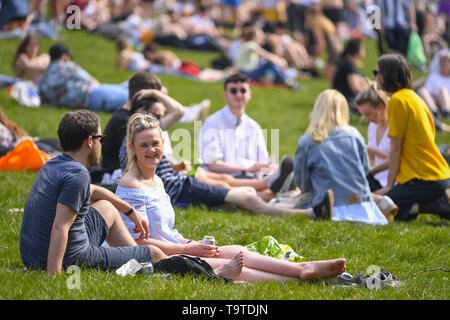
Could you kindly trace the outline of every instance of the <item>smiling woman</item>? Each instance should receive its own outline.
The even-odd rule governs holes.
[[[298,263],[293,263],[253,253],[238,245],[230,245],[218,247],[186,239],[174,228],[175,214],[168,195],[164,189],[164,185],[159,177],[155,175],[156,166],[162,158],[163,140],[155,118],[148,115],[136,114],[130,118],[128,125],[128,155],[133,164],[128,169],[119,184],[116,193],[123,200],[133,205],[137,212],[148,222],[150,239],[137,239],[137,243],[141,245],[155,245],[168,255],[183,254],[204,257],[218,275],[227,274],[230,279],[257,282],[258,281],[313,280],[326,277],[334,277],[345,271],[345,259],[339,259]],[[131,234],[137,236],[133,233],[131,223],[124,214],[121,215]]]

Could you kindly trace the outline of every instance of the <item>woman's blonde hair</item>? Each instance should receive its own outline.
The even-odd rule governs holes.
[[[331,89],[327,89],[319,95],[315,102],[314,107],[310,115],[311,121],[306,133],[316,142],[323,142],[336,127],[346,128],[349,124],[349,108],[345,97],[338,91]]]
[[[157,119],[152,116],[147,114],[136,113],[131,116],[128,122],[127,129],[127,162],[126,171],[128,171],[137,165],[136,156],[132,154],[131,150],[130,145],[134,145],[134,140],[136,135],[141,132],[145,130],[150,129],[157,128],[162,136],[162,131],[160,127]]]

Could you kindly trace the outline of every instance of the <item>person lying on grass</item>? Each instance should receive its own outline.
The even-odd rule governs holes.
[[[156,167],[163,155],[163,147],[164,143],[161,130],[156,119],[152,116],[137,113],[130,118],[127,129],[128,139],[127,151],[129,160],[127,170],[120,182],[116,192],[119,197],[134,206],[136,210],[149,224],[150,237],[146,239],[140,238],[133,231],[133,225],[131,220],[123,214],[121,215],[131,234],[137,238],[137,243],[141,245],[155,245],[168,255],[177,254],[185,254],[203,257],[214,268],[218,267],[231,261],[238,266],[232,279],[255,282],[260,281],[311,280],[334,277],[346,271],[346,258],[332,260],[295,263],[285,261],[250,252],[239,245],[233,245],[217,247],[186,239],[174,228],[175,216],[169,197],[166,193],[161,179],[155,175]]]

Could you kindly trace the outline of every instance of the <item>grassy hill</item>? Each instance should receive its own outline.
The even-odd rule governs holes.
[[[277,300],[324,299],[449,299],[448,276],[441,271],[417,274],[398,288],[388,288],[377,291],[359,288],[336,288],[322,282],[306,283],[291,282],[285,283],[264,283],[239,285],[214,283],[199,279],[174,277],[169,279],[153,277],[136,276],[132,278],[122,278],[113,272],[103,272],[96,270],[81,270],[81,290],[70,290],[67,286],[70,274],[63,275],[55,279],[47,277],[44,272],[24,271],[18,247],[22,213],[28,192],[35,178],[35,173],[1,172],[0,225],[0,299],[180,299],[191,300],[214,299],[273,299]],[[270,234],[282,243],[288,244],[299,254],[310,260],[319,260],[343,257],[347,258],[347,271],[353,274],[366,273],[369,266],[376,265],[391,272],[402,281],[421,270],[439,267],[448,268],[450,248],[449,223],[433,216],[423,215],[416,221],[409,223],[395,223],[381,227],[352,223],[318,222],[299,217],[269,217],[240,211],[236,213],[210,211],[201,207],[176,210],[176,227],[186,238],[200,239],[206,234],[215,236],[219,245],[234,244],[246,245]],[[280,88],[254,87],[252,99],[247,108],[248,114],[259,122],[264,129],[279,129],[279,155],[294,153],[297,141],[308,125],[309,113],[318,94],[330,86],[324,79],[301,80],[304,90],[296,92]],[[133,73],[114,69],[115,44],[108,40],[79,31],[62,32],[61,40],[69,46],[74,55],[74,60],[103,83],[120,83],[128,79]],[[35,109],[21,107],[2,90],[0,90],[0,105],[8,116],[34,136],[45,137],[57,137],[56,129],[60,118],[68,109],[43,106]],[[222,108],[224,103],[222,83],[205,83],[168,76],[161,76],[162,83],[169,89],[169,94],[187,106],[207,98],[212,102],[210,113]],[[0,73],[12,75],[11,60],[19,40],[0,40]],[[174,50],[182,58],[195,60],[203,67],[208,66],[215,53]],[[376,47],[374,41],[366,41],[367,54],[362,71],[369,78],[376,62]],[[367,124],[357,117],[351,121],[366,137]],[[450,144],[450,136],[438,133],[436,142]],[[53,42],[43,38],[41,42],[42,51],[47,51]],[[192,124],[180,124],[171,129],[184,128],[194,133]],[[103,128],[111,114],[100,113]],[[415,78],[421,76],[420,72],[415,72]]]

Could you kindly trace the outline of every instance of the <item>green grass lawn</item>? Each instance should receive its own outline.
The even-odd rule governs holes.
[[[70,290],[66,284],[71,274],[66,274],[56,278],[48,278],[44,272],[25,271],[21,260],[18,246],[22,212],[28,192],[35,178],[36,173],[25,173],[1,172],[0,177],[1,194],[0,201],[0,299],[180,299],[191,300],[214,299],[266,299],[285,300],[308,299],[439,299],[446,300],[450,298],[448,275],[441,271],[423,273],[411,278],[399,288],[388,288],[375,291],[361,288],[337,288],[322,282],[306,283],[291,282],[283,283],[263,283],[238,285],[210,282],[202,279],[174,277],[170,279],[154,277],[150,278],[140,275],[133,278],[122,278],[114,273],[83,269],[81,273],[80,290]],[[395,223],[381,227],[352,223],[318,222],[299,217],[272,217],[242,212],[232,213],[211,211],[201,208],[176,209],[176,228],[187,238],[200,239],[206,234],[215,236],[219,245],[234,244],[246,245],[270,234],[282,243],[288,244],[299,254],[310,260],[319,260],[343,257],[347,258],[347,271],[353,274],[367,273],[367,268],[373,265],[386,269],[402,280],[421,270],[442,267],[448,269],[450,248],[449,223],[433,216],[423,215],[416,221],[409,223]],[[330,86],[326,81],[314,79],[301,81],[304,89],[298,92],[277,88],[253,87],[253,98],[247,109],[249,115],[255,119],[266,129],[278,129],[280,140],[279,154],[294,154],[298,137],[304,133],[308,123],[309,113],[318,94]],[[128,79],[133,73],[118,71],[114,68],[115,46],[113,42],[77,30],[62,33],[61,40],[69,45],[74,54],[75,61],[103,83],[120,83]],[[0,105],[8,116],[28,131],[32,136],[57,137],[56,129],[60,118],[68,109],[45,107],[30,109],[18,106],[2,89],[0,95]],[[209,98],[212,103],[210,113],[222,108],[225,103],[221,83],[205,83],[161,75],[162,81],[174,98],[187,105]],[[11,60],[19,40],[0,40],[0,73],[12,75]],[[215,53],[175,50],[180,57],[197,61],[203,67],[208,66]],[[363,73],[369,78],[376,61],[376,47],[374,41],[367,41],[367,56],[364,62]],[[367,124],[355,117],[351,122],[366,136]],[[438,132],[436,142],[450,144],[450,136]],[[194,133],[192,124],[176,125],[172,130],[184,128]],[[42,39],[42,51],[47,51],[53,41]],[[103,128],[111,114],[100,113]],[[415,78],[421,76],[420,72],[415,72]]]

